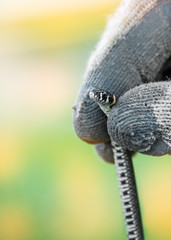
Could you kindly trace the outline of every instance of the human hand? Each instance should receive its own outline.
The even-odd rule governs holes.
[[[112,151],[110,145],[110,137],[134,152],[138,151],[154,155],[161,155],[170,152],[171,139],[167,138],[167,145],[165,136],[171,134],[171,107],[170,86],[171,82],[166,77],[170,77],[171,71],[171,1],[143,0],[128,0],[123,2],[121,6],[109,22],[100,42],[99,43],[96,50],[92,55],[89,61],[84,81],[77,99],[73,116],[75,130],[78,136],[83,140],[90,143],[96,144],[96,149],[105,160],[113,162]],[[107,118],[96,103],[89,98],[88,93],[93,88],[101,88],[114,94],[118,102],[111,112],[107,123]],[[149,114],[148,108],[156,101],[156,96],[159,103],[161,98],[164,103],[161,108],[168,105],[167,117],[168,123],[166,132],[164,127],[157,128],[160,124],[158,123],[152,107]],[[120,111],[122,116],[127,116],[131,113],[133,117],[132,121],[135,131],[129,133],[130,123],[126,117],[120,120]],[[146,93],[144,89],[151,88],[150,93],[140,98],[140,92]],[[141,121],[142,125],[139,124],[139,118],[147,115],[148,111],[148,118],[145,122]],[[165,110],[161,110],[160,118],[165,118]],[[135,111],[136,105],[141,108],[141,112]],[[167,80],[166,86],[161,83],[162,80]],[[148,143],[153,145],[151,152],[149,148]],[[160,88],[160,98],[157,94]],[[155,96],[152,101],[150,96]],[[146,86],[146,82],[151,84]],[[153,84],[149,82],[158,82]],[[131,103],[131,105],[127,104],[124,103]],[[149,138],[149,143],[146,139]]]

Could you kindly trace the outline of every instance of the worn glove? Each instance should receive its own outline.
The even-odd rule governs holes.
[[[83,140],[89,143],[95,144],[97,152],[106,160],[110,162],[114,162],[110,141],[111,139],[133,152],[139,152],[152,155],[163,155],[171,152],[171,47],[171,0],[125,0],[109,21],[105,31],[96,49],[89,60],[83,83],[74,107],[73,120],[75,130],[78,136]],[[111,111],[108,120],[97,104],[89,98],[88,93],[92,88],[100,88],[108,91],[116,96],[117,102]]]

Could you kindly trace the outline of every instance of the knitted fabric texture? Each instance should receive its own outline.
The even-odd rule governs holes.
[[[154,83],[144,84],[131,90],[126,93],[121,97],[116,105],[112,109],[108,119],[108,130],[112,139],[127,149],[136,152],[146,153],[152,155],[162,155],[171,152],[171,82],[160,82]]]
[[[123,38],[131,29],[133,27],[138,24],[145,14],[147,13],[156,6],[159,1],[160,0],[123,0],[120,6],[114,14],[114,15],[109,17],[109,20],[105,30],[99,42],[95,51],[89,59],[87,71],[89,71],[98,66],[103,59],[108,53],[113,45],[115,45],[118,40]]]
[[[111,142],[105,142],[107,143],[103,143],[95,144],[95,149],[98,154],[103,160],[108,162],[110,163],[114,163],[113,153],[112,149]]]

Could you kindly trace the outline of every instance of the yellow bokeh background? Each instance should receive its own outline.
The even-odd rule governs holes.
[[[96,154],[92,146],[80,141],[75,134],[72,125],[72,106],[79,90],[88,59],[103,31],[108,18],[120,4],[120,0],[89,0],[85,1],[81,0],[61,1],[46,0],[42,1],[38,0],[7,0],[0,2],[0,120],[0,240],[98,240],[127,239],[123,220],[115,167],[102,161]],[[133,158],[138,187],[146,240],[171,240],[171,156],[164,156],[159,158],[136,154]]]

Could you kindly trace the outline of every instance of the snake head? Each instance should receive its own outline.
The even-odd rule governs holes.
[[[89,92],[89,97],[99,104],[99,105],[106,106],[112,106],[116,101],[116,100],[115,96],[108,92],[104,90],[100,89],[94,89]]]
[[[116,101],[116,100],[115,96],[108,92],[104,90],[98,89],[94,89],[89,92],[89,97],[99,104],[100,107],[104,113],[108,116],[110,111],[112,107]]]

